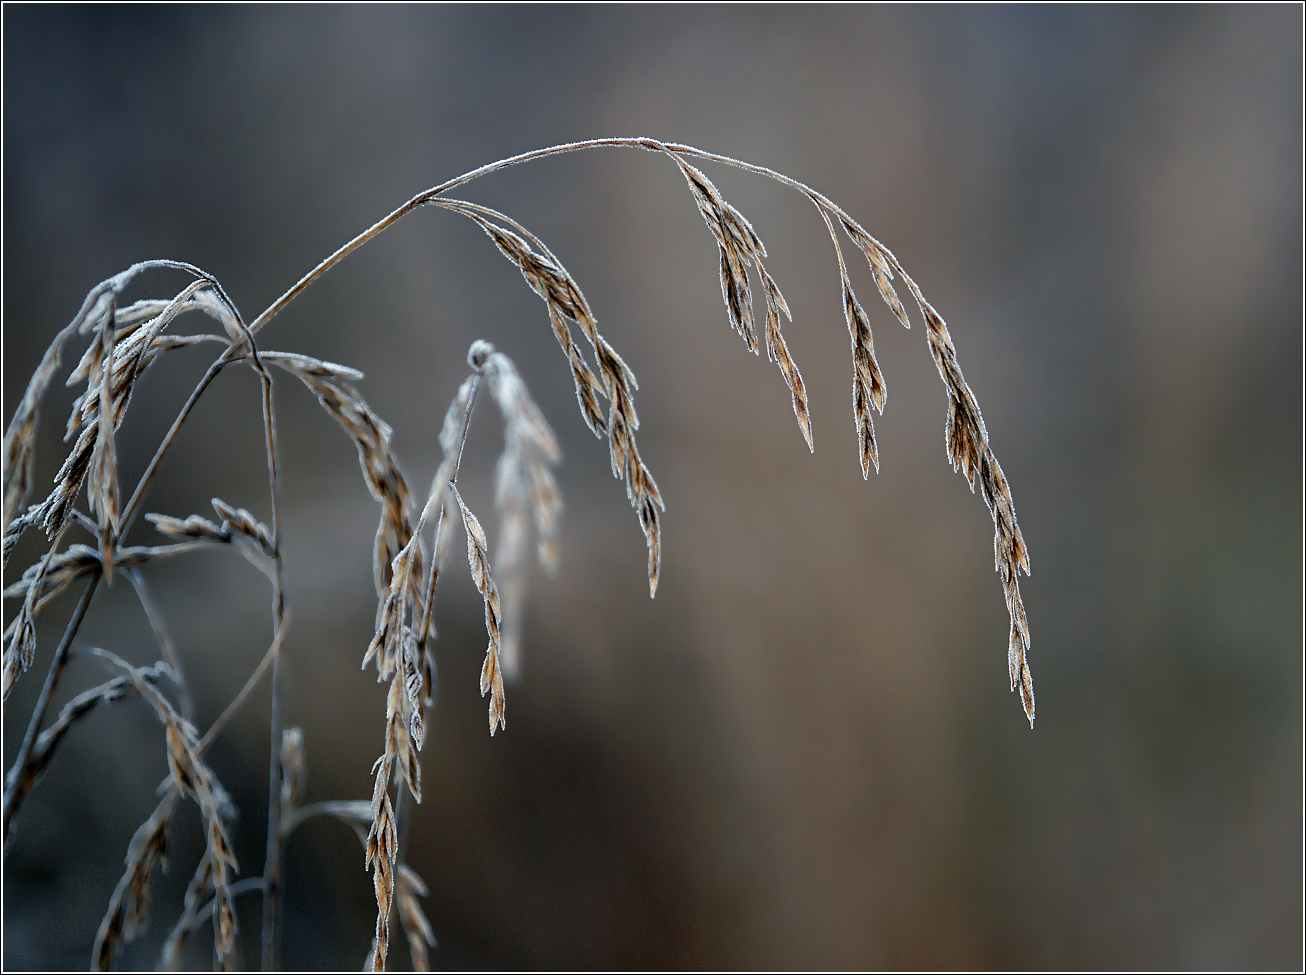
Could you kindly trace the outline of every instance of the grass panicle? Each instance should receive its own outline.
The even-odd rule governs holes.
[[[894,255],[829,198],[782,173],[685,145],[644,138],[614,138],[564,144],[503,159],[421,192],[320,262],[252,321],[246,321],[213,275],[182,261],[143,261],[97,284],[45,351],[6,430],[3,449],[3,556],[6,566],[26,530],[38,525],[46,535],[42,553],[2,591],[18,605],[4,628],[3,699],[38,656],[37,621],[50,604],[80,587],[78,602],[52,655],[18,754],[4,781],[4,844],[8,851],[19,807],[79,720],[103,704],[144,701],[159,720],[169,772],[158,805],[127,844],[124,873],[111,897],[92,949],[92,966],[104,970],[149,921],[151,878],[167,862],[170,832],[183,797],[198,804],[205,843],[160,957],[160,968],[176,969],[190,934],[212,922],[216,968],[238,966],[235,897],[257,891],[262,899],[261,956],[265,970],[279,966],[283,851],[298,824],[328,814],[357,832],[373,882],[378,917],[366,967],[383,971],[390,953],[391,919],[397,914],[415,969],[427,970],[436,933],[420,902],[428,887],[406,861],[408,822],[422,795],[421,751],[436,690],[434,593],[461,523],[472,582],[482,600],[488,642],[479,682],[491,736],[506,727],[504,686],[521,672],[522,619],[531,564],[555,566],[561,498],[552,470],[560,459],[557,439],[510,358],[481,340],[467,352],[471,371],[447,409],[438,439],[444,453],[420,509],[393,447],[393,430],[361,396],[362,372],[308,354],[260,349],[257,337],[301,292],[355,250],[419,207],[433,207],[474,221],[544,303],[587,429],[606,442],[611,473],[622,482],[646,541],[649,594],[655,595],[661,574],[663,497],[638,447],[635,373],[604,336],[578,282],[539,237],[500,211],[449,194],[479,177],[532,160],[593,148],[639,148],[672,160],[717,248],[717,271],[728,322],[749,350],[777,364],[805,444],[815,446],[806,386],[781,328],[793,315],[771,272],[763,239],[700,167],[713,163],[767,177],[805,196],[816,208],[833,243],[852,363],[852,405],[858,457],[864,479],[881,464],[872,415],[885,411],[886,385],[874,349],[870,317],[856,294],[843,247],[848,242],[866,258],[871,278],[894,319],[910,329],[912,321],[896,287],[905,287],[923,319],[926,342],[946,392],[945,455],[987,505],[994,525],[994,558],[1010,620],[1008,659],[1009,679],[1032,726],[1035,715],[1028,626],[1018,579],[1031,568],[1010,491],[947,326]],[[382,752],[372,767],[372,797],[305,803],[308,768],[303,730],[281,727],[286,695],[279,658],[288,625],[282,570],[280,465],[272,371],[297,381],[343,429],[356,450],[363,480],[381,509],[371,553],[377,605],[374,631],[361,659],[387,687]],[[271,643],[240,691],[201,737],[192,721],[192,688],[141,570],[149,562],[220,545],[235,547],[270,580]],[[166,541],[153,545],[123,543],[199,398],[231,366],[250,368],[259,378],[268,479],[267,517],[219,497],[211,502],[216,517],[149,512],[145,518]],[[203,755],[257,686],[270,673],[271,691],[267,845],[262,875],[238,881],[229,834],[236,810]],[[219,349],[127,495],[117,439],[142,375],[174,351],[204,345]],[[97,586],[118,576],[129,579],[155,634],[163,662],[142,668],[103,648],[73,649]],[[494,545],[457,484],[472,414],[483,386],[503,419],[504,440],[493,483],[499,533]],[[32,504],[42,401],[57,379],[77,391],[63,429],[66,452],[44,495]],[[73,695],[47,724],[46,715],[74,651],[106,660],[115,676]],[[128,301],[128,288],[174,276],[183,279],[170,290]],[[199,315],[221,327],[190,332],[177,327]]]

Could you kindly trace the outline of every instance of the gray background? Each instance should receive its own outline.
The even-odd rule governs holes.
[[[564,260],[640,381],[641,449],[667,500],[662,590],[647,599],[642,538],[600,445],[585,431],[542,305],[478,230],[447,212],[413,214],[311,289],[266,331],[263,344],[356,365],[418,491],[438,463],[437,430],[472,338],[487,337],[515,359],[562,441],[561,571],[531,584],[523,681],[508,690],[507,731],[490,740],[475,680],[485,646],[478,597],[460,569],[439,595],[441,695],[423,759],[426,794],[411,840],[445,967],[1297,968],[1302,964],[1301,427],[1301,17],[1300,8],[43,8],[4,7],[4,408],[8,417],[43,349],[96,282],[141,258],[176,257],[211,270],[250,318],[320,258],[416,191],[498,157],[571,139],[620,134],[679,140],[777,168],[824,191],[891,247],[946,318],[1012,488],[1035,572],[1025,585],[1040,716],[1032,733],[1006,683],[1004,613],[987,512],[943,458],[944,397],[920,329],[897,326],[853,261],[891,396],[878,428],[883,473],[861,481],[849,405],[849,354],[832,251],[811,205],[767,180],[707,166],[724,195],[754,222],[796,319],[786,334],[809,387],[818,451],[804,449],[776,368],[747,354],[726,323],[711,239],[670,161],[630,150],[562,157],[492,176],[460,192],[522,220]],[[305,728],[312,799],[365,798],[382,741],[384,690],[357,667],[371,633],[370,541],[376,517],[348,441],[303,390],[279,384],[291,609],[288,720]],[[4,960],[7,968],[83,967],[127,845],[166,770],[158,722],[132,702],[83,721],[23,809],[4,872]],[[212,721],[261,655],[268,638],[266,582],[241,561],[214,553],[148,572],[199,693],[199,724]],[[288,847],[286,967],[360,966],[373,926],[372,889],[356,839],[338,823],[314,821]],[[256,380],[232,372],[201,403],[146,510],[203,514],[214,495],[267,515]],[[255,695],[211,754],[243,814],[234,836],[244,876],[262,868],[267,691]],[[148,374],[120,436],[123,468],[138,472],[208,358],[195,350]],[[175,826],[172,873],[155,885],[154,925],[121,963],[150,968],[201,847],[193,807]],[[158,656],[126,585],[99,593],[81,638],[147,664]],[[498,420],[479,413],[461,484],[489,527]],[[37,664],[6,705],[4,761],[11,762],[65,606],[52,610]],[[69,395],[57,389],[43,419],[42,484],[55,472]],[[58,700],[104,678],[92,660],[75,660]],[[257,899],[240,911],[247,961],[257,963]],[[199,936],[185,962],[206,967],[211,937]],[[38,556],[28,539],[11,573]]]

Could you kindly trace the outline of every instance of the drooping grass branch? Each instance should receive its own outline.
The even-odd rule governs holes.
[[[872,411],[884,412],[887,390],[874,350],[870,320],[855,292],[842,240],[862,251],[879,294],[899,323],[910,328],[909,316],[892,283],[896,276],[916,303],[947,398],[945,445],[948,460],[982,496],[993,520],[995,561],[1009,615],[1008,677],[1032,726],[1035,714],[1027,622],[1017,578],[1030,564],[1008,487],[946,324],[893,254],[829,198],[783,173],[685,145],[644,138],[611,138],[564,144],[500,160],[419,193],[320,262],[248,325],[214,276],[188,263],[145,261],[98,284],[46,350],[4,437],[3,516],[5,563],[25,529],[39,524],[53,542],[3,595],[23,599],[4,636],[4,697],[36,657],[36,619],[77,579],[87,583],[55,650],[15,762],[5,778],[4,849],[19,805],[76,721],[100,703],[140,698],[160,717],[170,772],[162,800],[128,847],[127,866],[96,940],[93,961],[103,968],[145,922],[150,878],[163,856],[176,802],[187,795],[199,802],[207,840],[161,962],[173,966],[190,931],[212,916],[217,965],[235,964],[235,895],[248,890],[262,892],[261,957],[265,970],[279,965],[283,849],[294,828],[308,816],[326,812],[357,828],[372,872],[378,913],[370,964],[380,970],[387,960],[391,916],[398,911],[416,967],[423,968],[435,935],[417,900],[427,887],[404,861],[412,804],[422,798],[420,757],[436,683],[434,602],[441,566],[456,533],[450,513],[456,504],[474,585],[483,599],[488,643],[480,680],[491,735],[506,727],[504,680],[518,672],[521,614],[533,540],[541,565],[552,566],[560,498],[550,468],[558,459],[556,440],[509,358],[480,341],[468,353],[472,373],[454,397],[439,438],[445,454],[419,511],[392,446],[392,432],[353,386],[363,374],[309,355],[260,349],[255,337],[321,275],[407,214],[426,205],[457,214],[477,224],[545,304],[549,324],[566,360],[584,423],[607,444],[611,471],[623,484],[646,541],[650,595],[655,595],[661,571],[663,497],[636,444],[635,374],[602,333],[578,282],[540,238],[505,213],[446,194],[485,175],[533,160],[593,148],[638,148],[665,156],[676,166],[718,250],[720,287],[729,323],[751,351],[777,363],[807,448],[815,449],[806,386],[781,329],[793,314],[769,268],[762,238],[697,165],[714,162],[764,176],[804,195],[817,209],[834,247],[853,368],[853,418],[863,478],[880,467]],[[271,365],[297,378],[354,443],[365,483],[381,509],[372,555],[377,611],[374,635],[362,658],[388,685],[384,749],[375,766],[372,799],[303,804],[307,768],[302,730],[283,727],[286,691],[280,654],[288,623],[283,572],[280,460]],[[241,690],[201,738],[192,724],[192,689],[139,567],[156,559],[213,546],[234,546],[269,578],[272,588],[272,642]],[[268,525],[244,508],[213,498],[216,516],[148,514],[152,527],[174,541],[157,546],[122,545],[197,402],[230,364],[247,365],[259,376],[270,515]],[[230,804],[202,755],[265,674],[271,672],[268,818],[264,867],[259,878],[232,884],[235,862],[225,838]],[[128,575],[164,658],[155,668],[138,668],[107,649],[88,651],[112,663],[119,675],[74,697],[47,729],[41,729],[97,586],[120,570]],[[204,343],[223,347],[186,401],[122,504],[116,438],[140,375],[172,351]],[[484,384],[504,417],[504,447],[494,483],[501,526],[492,558],[487,532],[456,484],[475,400]],[[80,336],[87,345],[66,383],[84,385],[65,426],[71,447],[45,498],[29,506],[40,406],[68,345]],[[124,291],[146,270],[179,271],[189,278],[173,295],[122,303]],[[190,311],[220,322],[223,334],[167,332]],[[95,544],[61,545],[73,522],[90,532]],[[156,680],[165,673],[175,686],[176,705]],[[89,517],[74,507],[84,493]]]

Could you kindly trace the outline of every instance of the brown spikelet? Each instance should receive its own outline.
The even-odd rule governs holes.
[[[398,671],[404,638],[407,630],[421,614],[421,550],[420,537],[413,533],[408,542],[391,563],[387,590],[379,602],[374,636],[363,659],[363,669],[375,658],[379,681],[390,680]]]
[[[891,283],[894,273],[892,269],[896,262],[888,251],[862,228],[841,213],[838,218],[845,232],[866,257],[878,289],[885,303],[904,326],[910,329],[910,322],[905,309]]]
[[[664,145],[661,149],[676,162],[686,180],[699,211],[718,244],[722,293],[731,323],[754,353],[758,351],[752,308],[752,293],[746,268],[754,267],[761,282],[766,304],[764,336],[768,359],[777,363],[791,394],[795,415],[802,434],[810,449],[815,449],[804,383],[780,330],[780,313],[792,322],[792,316],[783,295],[763,264],[766,248],[751,225],[741,213],[725,201],[707,176]]]
[[[989,444],[987,431],[976,399],[961,371],[951,336],[943,319],[922,295],[917,285],[899,266],[899,273],[918,304],[925,322],[930,351],[948,394],[948,411],[945,426],[945,450],[953,469],[961,472],[973,491],[977,482],[994,523],[995,567],[1002,583],[1011,624],[1008,651],[1009,677],[1012,691],[1019,689],[1023,709],[1032,727],[1035,717],[1035,701],[1032,678],[1027,658],[1029,643],[1028,625],[1018,583],[1018,570],[1030,574],[1029,556],[1018,523],[1007,481]]]
[[[360,381],[365,378],[362,372],[354,368],[312,357],[304,354],[272,351],[260,351],[259,355],[264,362],[276,365],[299,378],[312,388],[308,380],[351,381]]]
[[[430,675],[426,668],[426,659],[422,654],[413,632],[410,628],[404,635],[402,665],[403,669],[404,713],[412,746],[409,750],[412,755],[412,762],[416,764],[415,750],[420,750],[424,744],[425,732],[424,706],[429,701]],[[415,774],[409,781],[417,786],[413,789],[415,799],[420,797],[420,765],[416,765]]]
[[[366,839],[366,865],[372,869],[377,910],[375,942],[372,954],[372,971],[383,971],[388,950],[389,921],[394,889],[394,864],[397,851],[397,835],[394,813],[388,790],[392,766],[385,756],[377,762],[377,773],[372,805],[372,824]]]
[[[147,513],[144,517],[160,532],[175,538],[184,538],[199,539],[223,543],[231,541],[231,528],[230,523],[220,526],[198,515],[192,515],[182,519],[155,513]]]
[[[894,289],[887,274],[878,267],[872,265],[873,276],[883,299],[899,320],[906,327],[910,328],[910,322],[905,310]]]
[[[30,506],[22,513],[11,521],[3,536],[3,555],[1,564],[6,568],[13,550],[22,535],[28,527],[41,521],[44,514],[44,503]]]
[[[376,775],[372,805],[372,823],[367,839],[365,864],[372,867],[376,862],[392,863],[396,850],[396,838],[393,808],[389,796],[388,789],[392,766],[390,762],[383,758],[378,761],[375,769]]]
[[[732,325],[745,341],[750,351],[757,353],[758,347],[756,332],[752,311],[752,294],[744,263],[738,251],[719,245],[721,291]]]
[[[701,215],[718,243],[722,295],[731,324],[755,354],[758,348],[752,309],[752,294],[746,269],[765,255],[765,248],[749,223],[738,211],[724,200],[706,175],[673,152],[667,152],[682,172]]]
[[[860,236],[870,239],[823,198],[808,189],[805,193],[817,208],[825,224],[836,253],[842,288],[842,302],[851,342],[854,367],[853,394],[855,428],[858,435],[860,461],[864,480],[873,466],[878,473],[879,463],[871,410],[872,406],[882,413],[886,397],[884,381],[874,354],[869,321],[853,290],[832,217],[836,213],[859,247],[863,244]],[[869,255],[879,253],[872,249],[867,252],[874,269],[876,261]]]
[[[5,630],[5,647],[3,653],[3,699],[7,700],[20,674],[29,668],[34,657],[36,646],[36,637],[33,612],[29,611],[25,602],[24,606]]]
[[[212,855],[206,850],[196,867],[188,884],[183,899],[183,912],[164,944],[161,954],[161,967],[174,972],[178,968],[182,949],[201,910],[201,904],[214,893],[213,880],[214,879]]]
[[[415,743],[412,739],[412,699],[407,692],[404,670],[397,669],[391,682],[387,700],[386,752],[417,801],[421,801],[421,771]],[[405,642],[415,647],[410,635]]]
[[[272,533],[267,526],[258,520],[248,511],[242,508],[235,508],[218,498],[212,498],[211,503],[218,515],[225,520],[220,532],[225,530],[229,537],[232,531],[253,541],[265,555],[276,558],[276,546]]]
[[[767,309],[766,314],[765,336],[768,360],[775,361],[791,393],[793,409],[801,432],[810,450],[814,452],[814,439],[805,386],[800,372],[790,353],[780,327],[780,317],[781,311],[792,322],[792,317],[784,298],[770,276],[759,263],[758,268],[765,292]]]
[[[96,440],[94,426],[83,427],[72,450],[65,460],[55,478],[52,490],[40,506],[42,527],[48,536],[54,536],[67,522],[77,496],[85,480],[90,467]]]
[[[115,337],[114,304],[111,300],[108,314],[97,331],[97,342],[103,356],[102,362],[98,359],[93,363],[88,384],[88,396],[92,387],[98,386],[99,396],[98,419],[89,473],[88,504],[92,515],[98,515],[103,559],[106,578],[112,575],[112,552],[119,526],[119,486],[116,452],[112,377],[114,362]]]
[[[397,870],[397,892],[396,899],[399,917],[409,944],[414,970],[421,972],[429,970],[427,949],[438,946],[431,926],[417,898],[421,896],[428,896],[428,888],[417,873],[405,864],[399,864]]]
[[[180,793],[191,796],[199,806],[206,833],[206,848],[215,900],[214,920],[215,954],[220,964],[227,964],[234,947],[235,917],[230,905],[230,877],[238,868],[227,833],[226,822],[232,804],[212,771],[199,759],[199,740],[194,728],[174,711],[168,701],[139,677],[139,672],[133,670],[128,672],[143,697],[148,698],[166,729],[167,755],[173,785]]]
[[[850,335],[854,368],[853,389],[854,416],[858,434],[861,465],[864,478],[868,477],[872,465],[878,473],[879,461],[871,411],[872,407],[883,413],[886,395],[884,381],[874,354],[872,336],[866,316],[845,275],[843,294],[845,314]]]
[[[390,654],[385,651],[392,645],[400,626],[401,602],[399,596],[387,593],[379,607],[374,635],[363,657],[361,668],[365,669],[375,659],[378,672],[378,679],[384,679],[393,668],[389,666]]]
[[[90,570],[91,564],[100,562],[100,556],[87,546],[71,546],[70,554],[56,555],[56,550],[62,539],[62,527],[48,551],[41,561],[24,572],[23,579],[5,591],[6,596],[23,594],[23,603],[20,611],[7,627],[4,636],[6,642],[3,653],[3,693],[6,700],[19,674],[30,667],[34,658],[36,647],[35,621],[40,609],[77,575]],[[47,576],[53,566],[57,573],[47,592]]]
[[[77,319],[58,333],[47,349],[29,383],[19,407],[6,429],[4,440],[3,479],[4,483],[3,520],[6,537],[18,513],[18,509],[29,494],[32,485],[34,450],[40,403],[46,390],[60,367],[64,344],[77,330],[81,319],[102,302],[107,312],[109,296],[92,290]]]
[[[480,679],[480,692],[482,696],[490,693],[489,718],[490,735],[494,735],[496,729],[505,727],[504,689],[500,663],[501,634],[500,627],[500,600],[488,563],[486,536],[479,522],[463,501],[457,490],[453,489],[454,497],[459,506],[466,534],[468,559],[473,582],[483,597],[487,632],[489,641]]]
[[[336,419],[355,444],[365,482],[374,498],[382,504],[382,512],[375,539],[373,563],[376,591],[382,599],[390,586],[392,562],[411,539],[413,530],[409,515],[412,497],[391,445],[392,429],[370,409],[360,394],[342,380],[363,378],[357,370],[305,356],[287,353],[260,353],[261,357],[295,375],[315,394],[324,410]]]
[[[548,307],[551,324],[555,335],[568,358],[569,366],[572,373],[578,404],[586,424],[596,436],[602,437],[606,431],[606,422],[599,399],[603,394],[598,382],[572,339],[570,328],[557,303],[549,302]]]
[[[129,844],[125,861],[127,869],[111,896],[108,909],[98,929],[92,953],[92,967],[98,971],[110,971],[116,951],[131,939],[149,923],[149,881],[156,867],[167,865],[167,834],[177,796],[176,791],[170,789],[150,816],[137,830]]]

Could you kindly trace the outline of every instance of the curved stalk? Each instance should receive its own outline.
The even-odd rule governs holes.
[[[483,166],[417,194],[376,223],[335,251],[306,274],[249,324],[250,331],[256,333],[310,285],[356,249],[374,238],[402,217],[446,192],[488,174],[537,159],[595,148],[638,148],[661,153],[668,152],[720,163],[749,172],[765,176],[801,192],[854,226],[861,228],[854,219],[828,198],[804,184],[772,169],[678,143],[664,143],[647,137],[618,137],[561,144],[520,154]]]

